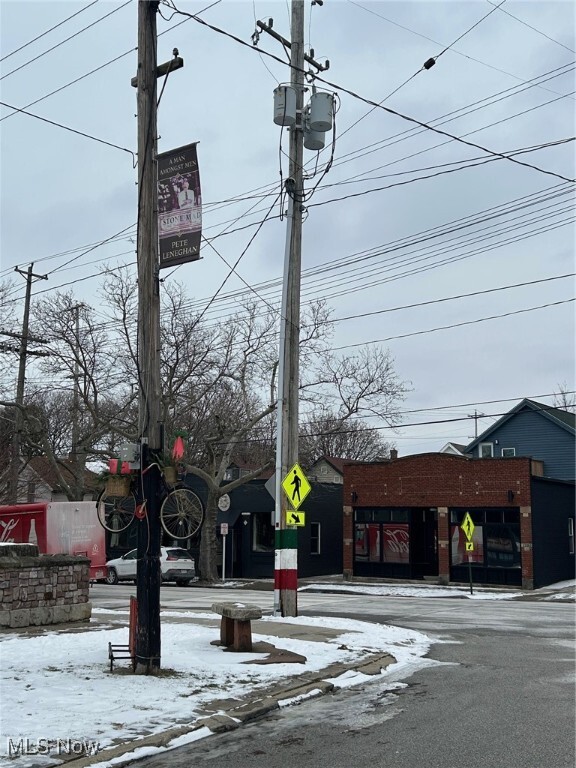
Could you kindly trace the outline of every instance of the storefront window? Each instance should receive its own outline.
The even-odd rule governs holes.
[[[271,521],[271,512],[259,512],[253,514],[252,518],[253,532],[252,551],[257,552],[269,552],[274,550],[274,528]]]
[[[499,525],[487,525],[485,530],[486,542],[486,565],[490,567],[520,567],[520,553],[519,538],[517,534],[511,526]]]
[[[383,562],[398,563],[409,563],[409,558],[410,552],[409,545],[410,537],[408,524],[386,524],[382,526],[383,552]]]
[[[482,525],[476,524],[472,536],[472,541],[468,542],[467,538],[460,525],[451,525],[451,566],[465,565],[469,562],[475,565],[496,568],[519,568],[521,564],[519,525],[495,524],[486,524]]]
[[[483,564],[484,560],[483,541],[483,526],[477,525],[474,529],[472,537],[472,549],[467,548],[468,540],[460,525],[452,525],[451,530],[451,562],[452,566],[470,563],[475,564]]]

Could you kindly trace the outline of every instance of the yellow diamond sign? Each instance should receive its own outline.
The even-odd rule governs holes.
[[[468,541],[471,542],[475,526],[469,513],[467,512],[461,525],[461,528],[464,532]]]
[[[298,510],[301,505],[310,492],[312,488],[298,463],[296,463],[290,470],[282,481],[282,487],[290,503],[295,510]]]

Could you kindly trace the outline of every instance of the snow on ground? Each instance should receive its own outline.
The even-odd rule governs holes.
[[[421,584],[400,585],[396,584],[369,584],[357,582],[344,584],[336,582],[314,583],[299,588],[299,592],[338,592],[378,596],[405,597],[463,598],[477,600],[509,600],[532,594],[538,596],[545,595],[544,600],[573,600],[576,587],[576,579],[551,584],[531,592],[521,591],[509,591],[496,587],[480,587],[475,584],[471,595],[469,585],[456,585],[444,586]]]
[[[377,585],[361,584],[329,584],[316,583],[299,588],[301,592],[327,591],[332,592],[343,592],[376,596],[418,597],[465,598],[479,600],[510,600],[518,597],[525,593],[518,591],[503,591],[496,589],[479,588],[473,585],[472,595],[469,586],[449,586],[443,587],[432,585],[422,585],[398,586],[393,584]]]
[[[243,697],[275,682],[286,681],[302,671],[318,671],[335,662],[353,662],[371,652],[388,652],[397,660],[387,668],[385,675],[396,681],[421,665],[432,641],[424,634],[396,627],[333,617],[262,618],[270,624],[270,634],[254,634],[254,641],[265,641],[307,657],[305,666],[289,664],[253,665],[243,663],[262,655],[231,653],[210,644],[219,635],[216,627],[199,625],[198,621],[214,618],[213,614],[167,611],[162,612],[162,676],[144,677],[109,671],[108,643],[127,643],[127,627],[111,628],[109,623],[99,624],[98,616],[127,620],[128,611],[94,609],[92,622],[82,630],[46,630],[41,634],[7,634],[0,638],[1,675],[0,680],[0,761],[23,737],[32,746],[62,740],[64,747],[88,749],[97,742],[103,760],[107,760],[105,748],[164,730],[177,724],[192,724],[203,714],[202,707],[213,700]],[[497,600],[512,599],[526,593],[476,587],[472,596],[467,586],[342,584],[330,583],[305,586],[300,591],[347,592],[404,597],[448,597]],[[537,591],[547,599],[561,599],[574,594],[575,580],[554,584]],[[281,622],[298,625],[316,628],[315,639],[281,638]],[[43,755],[19,757],[17,768],[55,765],[62,761]],[[363,674],[352,671],[330,681],[339,687],[358,684],[368,679]],[[205,727],[171,741],[171,747],[210,735]],[[322,627],[338,630],[338,635],[319,642]],[[145,747],[137,751],[139,756],[158,753],[163,747]],[[122,758],[100,763],[101,767],[122,763]],[[283,700],[283,705],[297,702],[298,698]]]
[[[127,643],[126,628],[100,628],[93,623],[83,631],[46,631],[40,635],[6,635],[0,640],[2,709],[0,728],[0,753],[8,754],[10,744],[17,744],[22,737],[34,746],[40,739],[98,743],[100,749],[164,730],[177,724],[194,723],[201,715],[202,706],[216,699],[242,697],[275,682],[285,680],[304,671],[318,671],[335,662],[352,662],[373,651],[391,653],[397,660],[395,668],[427,653],[431,641],[422,633],[390,626],[337,618],[293,618],[267,617],[265,621],[270,623],[270,634],[253,634],[254,641],[265,641],[307,657],[306,665],[283,664],[251,665],[242,662],[263,657],[255,653],[232,653],[210,643],[218,637],[218,629],[194,623],[196,619],[206,618],[205,614],[163,612],[162,617],[162,676],[146,677],[108,671],[108,643]],[[274,625],[280,622],[316,627],[319,632],[325,627],[338,630],[339,634],[324,641],[278,637]],[[19,758],[18,766],[55,764],[49,757]],[[125,612],[106,611],[110,615],[125,616]]]

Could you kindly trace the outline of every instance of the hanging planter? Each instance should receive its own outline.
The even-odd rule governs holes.
[[[106,494],[109,496],[118,496],[125,497],[129,495],[130,491],[130,484],[131,480],[130,476],[116,475],[118,476],[109,476],[106,481]]]
[[[164,478],[166,482],[173,485],[177,482],[177,471],[176,467],[172,466],[167,466],[163,468]]]

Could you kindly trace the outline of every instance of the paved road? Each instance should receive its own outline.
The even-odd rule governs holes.
[[[355,765],[397,768],[575,768],[574,739],[574,606],[555,603],[498,601],[470,601],[463,599],[399,598],[300,593],[299,613],[314,615],[342,615],[403,626],[422,631],[435,640],[428,659],[396,680],[393,675],[329,696],[292,707],[230,733],[206,739],[163,756],[139,761],[143,768],[187,768],[191,765],[219,768],[230,763],[239,768],[351,768]],[[169,609],[207,610],[216,598],[213,590],[162,587],[162,604]],[[130,587],[94,586],[92,598],[96,607],[112,606],[119,598],[125,608]],[[242,600],[272,606],[270,592],[242,592]],[[238,591],[218,591],[218,599],[238,599]]]

